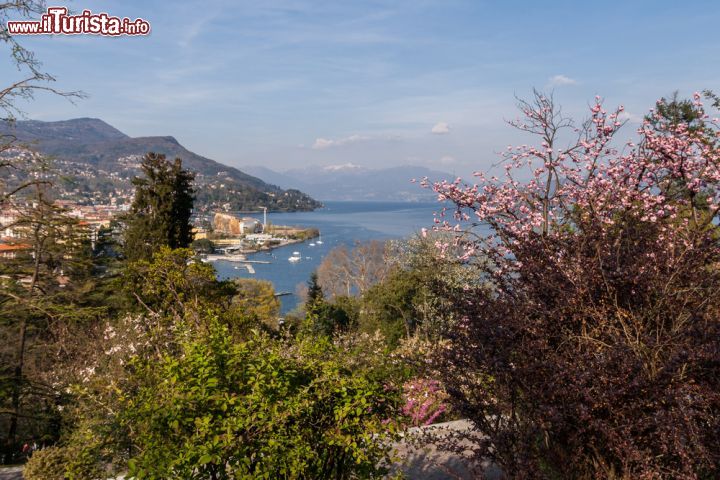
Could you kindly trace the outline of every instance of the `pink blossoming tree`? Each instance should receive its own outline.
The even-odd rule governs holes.
[[[720,235],[717,228],[720,209],[720,131],[717,120],[707,115],[700,93],[685,101],[658,101],[629,141],[617,140],[626,116],[622,106],[608,111],[598,96],[590,107],[589,119],[580,126],[561,114],[551,97],[536,92],[533,100],[518,103],[523,116],[511,124],[537,138],[537,143],[508,148],[502,155],[505,173],[502,179],[476,172],[477,183],[423,181],[454,207],[437,217],[435,230],[455,231],[455,245],[439,241],[440,255],[462,246],[462,259],[481,265],[484,282],[451,299],[463,321],[447,333],[451,343],[438,353],[447,388],[459,411],[473,421],[486,440],[477,445],[477,455],[499,463],[510,478],[717,478],[720,471]]]

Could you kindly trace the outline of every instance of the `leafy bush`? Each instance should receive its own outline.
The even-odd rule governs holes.
[[[36,451],[28,461],[23,470],[23,477],[27,480],[65,480],[65,466],[68,460],[68,453],[65,448],[52,446]]]
[[[107,477],[98,465],[97,452],[88,444],[77,443],[72,445],[60,446],[52,446],[34,452],[23,469],[23,476],[25,480],[86,480],[103,479]]]
[[[376,377],[371,366],[348,368],[342,353],[328,340],[305,340],[296,345],[280,342],[258,334],[246,342],[233,343],[225,327],[216,322],[206,335],[191,335],[182,343],[180,354],[154,362],[138,362],[135,367],[142,386],[124,396],[121,423],[128,429],[133,447],[129,467],[134,478],[315,478],[377,477],[383,474],[382,463],[388,459],[399,397],[393,389]]]

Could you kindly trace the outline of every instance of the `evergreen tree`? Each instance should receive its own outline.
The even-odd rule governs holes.
[[[325,299],[323,291],[321,287],[318,282],[318,275],[316,271],[313,271],[310,276],[308,283],[308,289],[306,307],[307,311],[310,312],[316,309],[322,304],[323,304]]]
[[[317,272],[313,272],[308,282],[308,296],[305,304],[306,312],[306,329],[313,335],[317,335],[330,336],[339,331],[346,329],[350,325],[351,320],[343,308],[327,301],[318,280]]]
[[[654,110],[649,114],[645,116],[645,120],[664,136],[675,135],[675,129],[679,127],[686,128],[689,133],[703,138],[702,143],[709,147],[715,142],[716,136],[715,131],[707,125],[703,117],[704,113],[697,108],[696,100],[680,98],[676,90],[669,99],[663,97],[657,102]],[[707,196],[709,192],[704,190],[696,191],[688,186],[681,172],[671,174],[662,192],[666,197],[680,200],[687,199],[689,203],[687,210],[693,222],[697,225],[708,212]],[[662,127],[664,125],[669,126],[673,129],[667,133]],[[663,154],[656,161],[664,161]]]
[[[16,256],[0,260],[0,338],[4,339],[0,349],[0,461],[16,461],[22,444],[37,440],[47,441],[56,438],[60,418],[56,405],[65,396],[52,371],[59,363],[71,361],[65,333],[75,328],[89,325],[106,310],[89,304],[87,292],[92,289],[93,262],[89,230],[53,202],[52,183],[42,178],[41,173],[52,171],[50,163],[40,157],[28,162],[17,162],[11,167],[30,179],[8,194],[0,187],[1,204],[13,219],[3,227],[13,230],[13,242],[18,248]],[[0,174],[7,170],[0,168]]]
[[[145,155],[141,166],[144,176],[134,178],[135,196],[130,213],[126,218],[125,245],[125,255],[129,260],[148,259],[163,245],[174,249],[188,247],[192,241],[192,228],[190,221],[194,199],[194,190],[192,186],[195,174],[182,168],[182,162],[179,158],[172,162],[166,160],[165,155],[150,152]]]

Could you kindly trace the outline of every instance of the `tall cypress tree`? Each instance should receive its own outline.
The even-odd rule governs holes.
[[[187,248],[192,241],[192,227],[190,223],[194,199],[194,191],[192,184],[195,174],[182,168],[182,161],[178,158],[171,162],[166,159],[165,155],[149,152],[143,159],[141,167],[144,176],[134,178],[132,183],[135,187],[135,196],[130,212],[126,217],[125,244],[125,255],[129,260],[148,259],[162,246],[168,246],[172,248]]]

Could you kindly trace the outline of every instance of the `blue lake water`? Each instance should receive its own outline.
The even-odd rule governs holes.
[[[433,226],[433,212],[438,210],[439,203],[334,202],[326,202],[324,208],[311,212],[277,213],[268,213],[268,221],[276,225],[286,225],[319,228],[323,244],[311,246],[318,239],[314,239],[265,252],[248,255],[249,260],[271,261],[271,264],[252,264],[256,274],[250,274],[244,269],[235,269],[235,264],[223,261],[215,262],[214,265],[221,279],[242,277],[269,280],[274,284],[276,292],[291,292],[291,294],[281,297],[283,315],[297,306],[296,288],[298,284],[305,283],[330,250],[341,245],[352,245],[355,241],[382,240],[407,237],[417,232],[423,227]],[[302,260],[294,264],[287,259],[296,251],[301,253]],[[254,216],[262,221],[262,213],[247,216]]]

